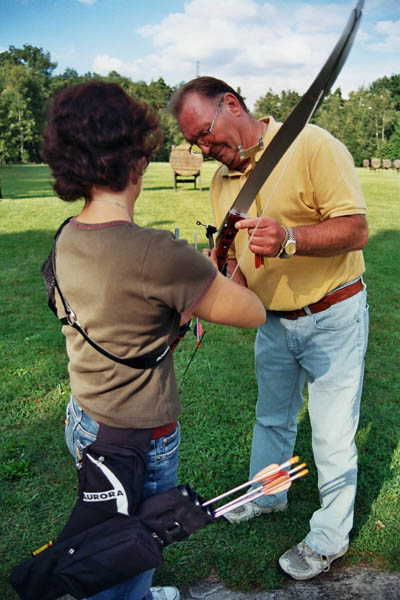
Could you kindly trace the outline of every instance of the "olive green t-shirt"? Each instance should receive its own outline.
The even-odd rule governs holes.
[[[56,270],[61,290],[82,327],[97,344],[119,357],[130,358],[159,353],[176,339],[181,313],[190,313],[207,291],[217,273],[212,264],[183,240],[175,240],[170,232],[144,228],[125,221],[116,221],[94,225],[85,225],[73,219],[64,228],[58,240],[56,262]],[[63,326],[69,361],[68,367],[72,392],[80,406],[95,420],[116,427],[139,428],[157,427],[176,420],[181,412],[171,353],[156,367],[148,369],[136,369],[112,361],[90,346],[77,330],[69,326]],[[56,301],[59,318],[65,316],[60,299],[56,293]]]

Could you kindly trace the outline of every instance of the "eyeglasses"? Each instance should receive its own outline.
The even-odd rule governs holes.
[[[190,147],[190,154],[201,154],[201,146],[203,147],[210,148],[215,142],[215,137],[212,131],[219,111],[224,99],[223,95],[219,101],[217,105],[216,110],[210,125],[209,129],[199,134],[196,140]]]

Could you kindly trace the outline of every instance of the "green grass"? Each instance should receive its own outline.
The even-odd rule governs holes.
[[[68,216],[79,211],[80,205],[69,205],[53,197],[48,169],[44,166],[0,167],[2,198],[0,202],[0,504],[1,567],[0,598],[10,600],[17,598],[5,580],[11,566],[30,556],[28,552],[59,533],[75,501],[75,472],[63,438],[64,412],[69,394],[64,343],[59,324],[47,308],[39,267],[49,251],[55,229]],[[359,171],[367,201],[370,239],[365,252],[371,324],[360,425],[357,440],[360,457],[359,488],[350,550],[337,567],[365,564],[389,570],[399,568],[400,550],[400,436],[399,409],[400,387],[398,348],[400,344],[400,176],[392,172]],[[189,482],[202,496],[211,497],[247,479],[256,394],[253,360],[254,332],[203,324],[207,335],[180,387],[184,411],[181,420],[180,482]],[[157,570],[155,582],[184,587],[209,575],[213,569],[230,587],[244,590],[277,588],[286,582],[275,566],[280,554],[307,534],[309,518],[318,505],[315,470],[313,466],[308,415],[304,408],[300,416],[296,452],[310,465],[310,474],[291,488],[289,512],[234,527],[222,522],[196,533],[186,542],[166,549],[164,566]],[[204,231],[195,221],[212,222],[207,190],[215,165],[207,161],[202,168],[203,191],[194,190],[191,184],[180,184],[174,193],[169,164],[151,163],[144,179],[144,189],[134,212],[139,225],[176,230],[193,244],[197,231],[199,248],[207,246]],[[175,353],[178,382],[194,349],[194,336],[189,332]]]

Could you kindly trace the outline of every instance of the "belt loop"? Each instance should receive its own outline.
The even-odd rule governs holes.
[[[309,306],[304,306],[303,309],[309,316],[313,314],[310,309]]]

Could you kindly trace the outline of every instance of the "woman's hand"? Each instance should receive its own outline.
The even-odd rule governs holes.
[[[215,267],[218,271],[218,266],[216,254],[216,248],[212,248],[214,249],[203,249],[202,251],[202,255],[210,261]]]

